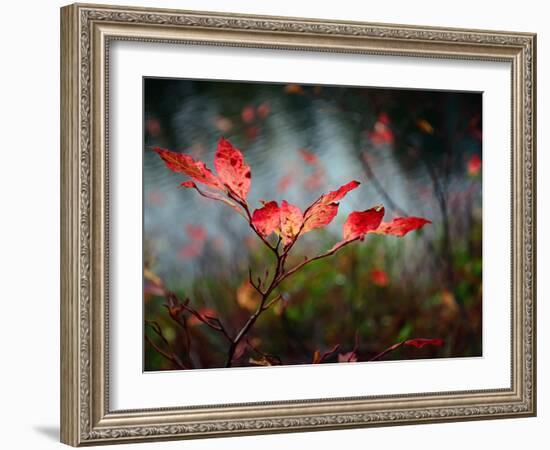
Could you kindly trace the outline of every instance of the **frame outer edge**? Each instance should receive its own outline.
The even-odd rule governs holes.
[[[537,363],[537,158],[537,69],[537,33],[531,34],[531,52],[532,52],[531,65],[531,129],[529,137],[531,140],[531,206],[531,243],[532,247],[531,262],[532,280],[531,278],[532,322],[531,347],[532,345],[531,375],[532,391],[531,406],[532,416],[537,418],[538,410],[537,393],[538,386]]]
[[[75,4],[61,8],[61,441],[72,446],[223,436],[305,431],[359,427],[528,416],[536,415],[536,310],[536,222],[536,127],[536,34],[524,33],[453,29],[385,24],[342,23],[318,19],[282,18],[224,13],[198,12],[99,5]],[[520,135],[513,148],[520,149],[518,165],[521,175],[518,195],[521,199],[520,213],[515,216],[523,232],[517,238],[520,244],[520,266],[531,275],[522,284],[526,289],[519,288],[521,320],[516,328],[522,335],[516,363],[522,366],[515,381],[520,384],[519,397],[509,399],[508,403],[492,405],[485,402],[462,406],[452,404],[447,407],[398,408],[394,411],[321,414],[307,413],[303,416],[243,418],[170,423],[166,422],[125,424],[119,421],[124,415],[114,414],[112,422],[101,424],[109,414],[104,410],[105,392],[103,382],[97,378],[103,367],[96,361],[104,354],[97,349],[105,337],[104,332],[91,322],[102,310],[100,294],[102,285],[94,280],[103,273],[94,269],[98,256],[95,242],[101,233],[97,185],[102,167],[97,155],[97,115],[97,74],[93,62],[94,35],[91,24],[106,23],[187,27],[208,32],[227,28],[232,34],[251,29],[262,37],[271,34],[338,38],[385,39],[393,42],[422,44],[421,54],[446,55],[458,44],[465,59],[491,58],[494,49],[506,50],[505,60],[515,59],[518,86],[514,90],[522,102],[516,106],[521,113],[514,117],[514,126]],[[448,46],[440,52],[432,44]],[[326,47],[330,52],[341,47],[335,45]],[[279,44],[266,42],[269,47],[277,48]]]
[[[79,204],[78,200],[79,186],[78,168],[79,162],[78,129],[79,103],[78,23],[77,8],[73,5],[62,7],[60,13],[61,29],[60,44],[60,68],[61,78],[60,89],[61,99],[60,120],[61,172],[60,239],[61,243],[60,268],[61,301],[60,366],[61,377],[60,382],[61,405],[60,412],[60,442],[76,447],[80,442],[79,423],[79,387],[80,383],[78,349],[79,337],[79,307],[80,299],[78,285],[78,269],[79,241],[78,236]]]

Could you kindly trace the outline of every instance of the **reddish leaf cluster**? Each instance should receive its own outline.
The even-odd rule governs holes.
[[[214,161],[217,176],[201,161],[196,161],[189,155],[158,148],[154,149],[172,171],[185,174],[192,179],[181,184],[182,187],[193,188],[207,198],[222,201],[246,216],[251,225],[258,234],[265,238],[274,233],[279,236],[285,248],[291,247],[300,236],[312,230],[326,226],[332,222],[338,212],[339,202],[352,190],[356,189],[361,184],[354,180],[335,190],[322,195],[303,212],[295,205],[283,200],[280,205],[275,201],[264,202],[262,207],[256,209],[250,215],[246,199],[251,186],[251,170],[245,161],[243,154],[228,141],[222,137],[219,141]],[[343,240],[334,247],[337,249],[357,239],[362,240],[366,234],[371,233],[403,236],[409,232],[421,228],[431,221],[417,217],[407,217],[395,218],[388,222],[382,222],[385,207],[378,205],[364,211],[355,211],[349,215],[343,226]],[[205,185],[209,190],[201,190],[195,182]],[[310,157],[311,162],[317,161]],[[244,212],[238,206],[244,207]]]
[[[167,167],[176,172],[185,174],[195,181],[203,184],[218,191],[235,196],[239,199],[245,201],[250,187],[250,181],[251,175],[250,168],[245,162],[242,153],[231,145],[231,143],[223,138],[220,138],[215,156],[214,163],[218,176],[214,175],[210,169],[206,167],[205,163],[201,161],[195,161],[190,155],[174,152],[159,148],[153,148],[164,161]],[[182,187],[199,189],[193,181],[187,181],[181,184]]]

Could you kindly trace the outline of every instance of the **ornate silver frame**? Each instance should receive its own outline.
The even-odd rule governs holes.
[[[344,23],[319,20],[74,4],[61,9],[61,226],[61,350],[61,441],[74,446],[153,440],[206,437],[481,419],[529,416],[536,415],[535,263],[536,259],[535,125],[536,39],[535,34],[348,22]],[[152,410],[110,411],[108,398],[107,267],[108,186],[107,157],[108,112],[106,108],[109,44],[114,40],[132,40],[314,51],[413,56],[417,57],[507,61],[512,67],[512,281],[512,386],[508,389],[298,401]]]

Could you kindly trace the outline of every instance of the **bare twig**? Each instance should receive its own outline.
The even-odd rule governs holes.
[[[281,282],[305,266],[315,261],[325,258],[334,254],[339,250],[349,244],[355,241],[361,239],[358,237],[353,239],[341,242],[337,244],[325,253],[316,256],[311,258],[307,258],[303,261],[282,275],[279,280],[279,284]]]
[[[249,347],[256,353],[265,359],[270,363],[274,361],[279,365],[283,365],[283,363],[280,357],[276,355],[265,353],[261,351],[250,343],[250,342],[247,338],[246,342]]]
[[[161,355],[170,361],[181,369],[187,370],[188,368],[172,350],[166,351],[161,348],[156,344],[145,334],[145,340]],[[170,348],[170,346],[168,342],[164,336],[158,323],[154,322],[150,322],[146,321],[146,324],[150,326],[153,330],[165,344]]]
[[[261,289],[261,281],[258,277],[258,282],[256,285],[253,280],[252,270],[253,269],[249,268],[249,282],[252,287],[261,295],[263,295],[263,291]]]
[[[340,344],[336,344],[330,349],[322,354],[318,362],[318,363],[322,363],[323,362],[339,350],[340,346]]]
[[[398,214],[404,216],[408,216],[407,212],[403,208],[399,207],[393,199],[385,189],[380,181],[379,181],[366,158],[363,156],[366,156],[361,154],[359,158],[361,162],[369,179],[377,192],[383,197],[387,205],[392,210]]]
[[[371,362],[380,360],[382,358],[389,353],[403,346],[406,341],[403,341],[396,344],[395,344],[381,352],[369,360]]]
[[[264,311],[268,309],[277,302],[282,299],[282,295],[280,294],[279,294],[271,300],[265,304],[262,310]]]
[[[215,317],[203,315],[189,305],[189,298],[182,302],[173,292],[171,292],[165,289],[165,294],[168,299],[169,303],[164,305],[169,311],[172,318],[179,323],[180,319],[179,314],[183,309],[187,311],[200,321],[214,330],[223,334],[225,338],[231,341],[231,337],[219,319]]]

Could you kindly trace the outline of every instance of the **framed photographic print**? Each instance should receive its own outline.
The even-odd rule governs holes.
[[[62,311],[61,440],[71,445],[99,444],[527,416],[536,414],[535,353],[535,69],[536,43],[534,34],[150,9],[75,4],[61,9],[62,167]]]

